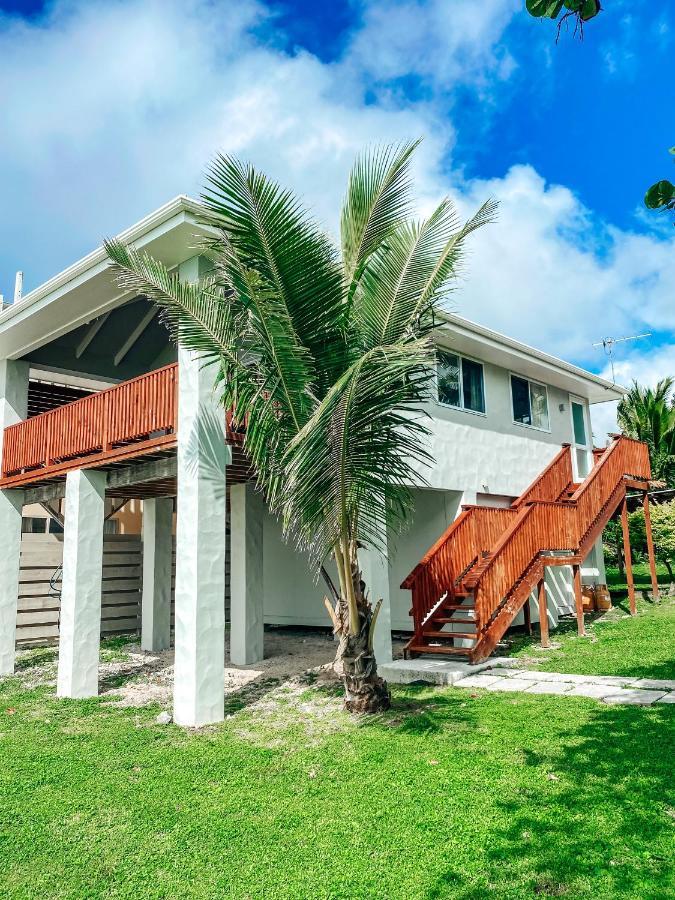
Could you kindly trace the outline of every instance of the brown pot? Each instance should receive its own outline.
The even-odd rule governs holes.
[[[604,611],[611,609],[612,607],[611,595],[606,585],[597,585],[594,591],[595,603],[597,610]]]
[[[584,612],[593,612],[596,608],[596,603],[595,588],[590,585],[584,585],[582,588],[582,606]]]

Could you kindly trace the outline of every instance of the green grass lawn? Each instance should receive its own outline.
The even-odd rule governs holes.
[[[607,706],[591,700],[418,687],[394,688],[391,713],[359,722],[343,713],[336,691],[306,682],[272,685],[253,707],[233,697],[230,717],[220,726],[194,733],[155,724],[157,708],[127,709],[103,700],[58,701],[49,687],[24,688],[32,663],[44,663],[50,651],[38,651],[34,659],[24,660],[19,676],[0,682],[0,898],[336,898],[539,898],[662,898],[673,896],[675,705],[646,708]]]
[[[510,639],[511,647],[508,654],[518,657],[527,668],[574,674],[629,675],[642,678],[675,679],[675,599],[667,595],[668,583],[665,571],[657,573],[663,582],[661,602],[644,599],[640,592],[652,589],[647,565],[639,565],[634,568],[637,594],[637,617],[630,617],[626,584],[615,571],[607,572],[614,608],[606,613],[586,616],[587,638],[578,638],[576,620],[561,620],[560,627],[550,632],[553,649],[543,651],[539,644],[538,625],[534,626],[534,636],[515,635]]]

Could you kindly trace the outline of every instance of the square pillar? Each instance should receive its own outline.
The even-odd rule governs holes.
[[[170,645],[171,610],[172,550],[173,498],[159,498],[143,500],[142,527],[143,567],[141,631],[141,649],[149,651],[157,651],[167,649]]]
[[[251,483],[231,484],[230,492],[230,660],[235,665],[247,665],[261,661],[264,655],[264,599],[263,576],[263,500]]]
[[[0,545],[2,549],[0,556],[0,676],[14,673],[16,630],[19,585],[22,520],[22,513],[24,494],[21,490],[0,490]]]
[[[1,359],[0,364],[0,461],[2,457],[3,433],[5,428],[24,420],[27,416],[29,373],[29,362],[20,360]]]
[[[389,588],[388,557],[375,549],[365,547],[359,550],[359,562],[369,599],[374,608],[379,599],[383,600],[379,613],[375,628],[373,647],[378,666],[392,661],[393,657],[391,635],[391,610]]]
[[[196,727],[224,719],[225,586],[226,536],[226,468],[231,460],[231,451],[225,441],[225,415],[215,396],[214,387],[216,372],[192,351],[179,348],[176,559],[174,719],[179,725]]]
[[[58,697],[81,698],[97,696],[101,617],[103,546],[106,473],[98,470],[74,470],[67,473],[66,485],[63,550],[63,563],[57,690]]]

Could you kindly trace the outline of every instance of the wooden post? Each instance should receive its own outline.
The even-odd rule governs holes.
[[[573,565],[573,573],[574,589],[576,613],[578,630],[578,636],[586,636],[584,618],[582,590],[581,579],[581,568],[579,564]]]
[[[654,601],[659,600],[659,592],[656,568],[653,539],[652,534],[650,513],[648,492],[645,491],[643,497],[643,505],[645,521],[646,535],[652,587],[653,597]]]
[[[549,628],[547,608],[547,602],[544,577],[538,583],[538,602],[540,629],[541,647],[546,648],[550,647],[549,636]]]
[[[624,495],[621,514],[625,563],[625,567],[628,589],[630,613],[634,616],[637,612],[633,574],[628,519],[627,500]]]
[[[524,620],[525,627],[528,635],[532,635],[532,625],[531,618],[530,599],[529,595],[523,608]]]

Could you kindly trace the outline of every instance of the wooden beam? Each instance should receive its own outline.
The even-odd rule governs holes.
[[[647,545],[652,587],[653,597],[655,601],[659,599],[659,593],[653,540],[651,524],[650,509],[648,492],[646,490],[643,495],[643,505],[645,522]]]
[[[550,645],[549,636],[549,627],[547,607],[547,600],[545,586],[545,579],[542,577],[538,584],[538,602],[541,646],[547,649]]]
[[[579,636],[586,636],[584,620],[583,601],[581,579],[581,569],[580,565],[573,565],[573,571],[574,591],[578,633]]]
[[[158,311],[157,307],[152,306],[146,313],[131,333],[114,358],[114,365],[118,366],[135,344],[156,316]]]
[[[632,564],[632,560],[628,520],[627,498],[624,497],[621,510],[621,516],[626,574],[628,590],[630,611],[631,615],[635,615],[637,611]]]
[[[177,471],[177,460],[175,454],[173,456],[147,462],[141,462],[108,471],[106,491],[112,491],[117,488],[123,488],[142,483],[161,480],[176,477]]]
[[[110,311],[92,322],[89,329],[76,349],[75,356],[79,360],[91,343],[110,316]]]
[[[46,484],[24,490],[24,505],[35,504],[42,504],[49,501],[63,499],[65,496],[65,480],[50,484]]]

